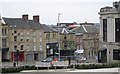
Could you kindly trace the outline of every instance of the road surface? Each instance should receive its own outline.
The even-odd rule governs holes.
[[[22,71],[19,73],[2,73],[5,74],[120,74],[119,71],[119,69],[117,68],[105,68],[103,69],[81,69],[83,70],[75,69],[57,69],[43,70],[26,70]]]

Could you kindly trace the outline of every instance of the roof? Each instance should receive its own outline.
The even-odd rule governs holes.
[[[72,29],[73,32],[78,33],[99,33],[99,29],[97,28],[93,25],[80,25],[80,26],[74,29]]]
[[[77,27],[71,30],[72,31],[76,33],[85,33],[85,29],[84,31],[83,27],[79,26],[81,27]]]
[[[3,18],[4,22],[10,27],[11,26],[16,26],[16,28],[29,29],[42,29],[42,27],[40,23],[36,21],[32,20],[25,20],[21,18]]]
[[[29,20],[28,24],[29,23],[31,27],[31,28],[38,29],[43,29],[42,25],[36,21],[32,20]]]
[[[43,28],[44,32],[57,32],[57,31],[49,26],[45,25],[46,24],[41,24]]]
[[[99,33],[99,29],[94,26],[90,25],[88,26],[84,26],[88,33]]]
[[[69,33],[67,29],[66,28],[62,28],[62,31],[60,33],[64,34],[68,34]]]

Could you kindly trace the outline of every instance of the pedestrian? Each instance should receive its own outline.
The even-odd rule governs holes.
[[[13,62],[13,67],[16,67],[16,62]]]

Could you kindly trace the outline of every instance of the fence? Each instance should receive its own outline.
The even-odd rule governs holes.
[[[54,61],[52,62],[53,66],[57,67],[58,65],[59,67],[66,66],[66,68],[69,64],[68,61]]]
[[[47,67],[49,70],[49,67],[53,66],[53,68],[54,66],[56,70],[56,67],[66,67],[67,68],[69,64],[68,61],[52,61],[52,63],[50,62],[36,62],[35,68],[36,66],[38,70],[38,67]]]
[[[49,62],[36,62],[35,68],[36,66],[38,71],[38,67],[48,67],[48,70],[50,66],[51,68],[51,63]]]

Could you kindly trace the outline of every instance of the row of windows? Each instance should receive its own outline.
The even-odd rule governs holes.
[[[7,39],[2,39],[2,47],[7,47]]]
[[[20,45],[20,50],[23,50],[24,49],[24,45]],[[33,48],[34,46],[33,50],[34,49],[35,52],[37,48],[34,44]],[[31,49],[30,48],[30,45],[27,45],[27,50]],[[14,46],[14,49],[17,50],[18,49],[17,46]],[[40,45],[40,50],[42,50],[42,45]]]
[[[2,33],[3,37],[5,35],[7,35],[7,29],[2,29]]]
[[[115,42],[120,42],[120,18],[115,18]],[[107,19],[103,19],[103,41],[107,41]]]
[[[47,34],[46,35],[46,39],[50,39],[50,35],[52,34],[49,33]],[[52,38],[57,38],[57,36],[58,35],[54,34],[53,33]]]
[[[103,41],[107,41],[107,19],[103,19]]]
[[[25,41],[24,37],[21,37],[20,40],[21,42]],[[17,36],[14,36],[14,40],[16,43],[17,39]],[[31,38],[27,37],[26,41],[30,41],[30,39]],[[33,38],[33,42],[36,42],[36,38]],[[40,42],[42,42],[42,38],[40,36]]]
[[[115,21],[115,36],[116,34],[115,40],[116,42],[120,42],[120,18],[116,18]]]
[[[12,35],[17,35],[17,31],[15,29],[14,32],[13,31]],[[33,32],[33,37],[36,37],[37,36],[36,32]],[[24,36],[24,33],[18,33],[18,35]],[[31,36],[30,35],[28,31],[27,33],[27,37]],[[40,31],[39,34],[40,38],[42,35],[42,33]]]

